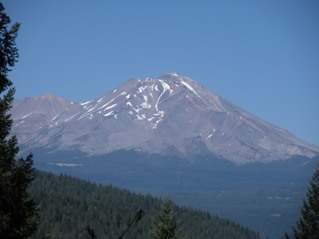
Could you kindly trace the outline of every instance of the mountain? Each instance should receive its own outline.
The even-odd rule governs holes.
[[[99,98],[83,103],[75,103],[48,94],[38,97],[29,97],[23,100],[15,101],[12,112],[14,122],[13,133],[17,135],[20,144],[30,149],[36,147],[46,148],[51,151],[67,150],[66,151],[78,150],[88,155],[103,155],[119,150],[132,150],[149,154],[176,156],[183,158],[193,158],[197,156],[210,155],[227,160],[239,165],[254,162],[270,162],[276,160],[288,159],[295,156],[311,158],[319,154],[319,147],[309,144],[298,139],[287,131],[266,122],[256,117],[235,105],[209,91],[192,79],[175,73],[171,73],[155,78],[148,78],[128,81],[116,89]]]

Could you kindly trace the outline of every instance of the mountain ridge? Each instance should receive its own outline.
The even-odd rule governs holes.
[[[307,143],[298,139],[287,131],[264,121],[226,100],[209,91],[194,80],[176,73],[169,73],[156,78],[132,79],[125,82],[117,88],[98,98],[82,103],[76,103],[47,94],[39,97],[29,97],[21,101],[15,101],[12,111],[12,116],[14,121],[13,133],[17,135],[19,142],[29,148],[41,146],[55,150],[68,150],[77,149],[89,155],[103,155],[121,149],[142,151],[149,154],[161,154],[165,155],[178,154],[184,158],[205,154],[212,154],[235,163],[240,164],[255,162],[269,162],[274,160],[291,158],[296,155],[312,158],[319,154],[319,147]]]

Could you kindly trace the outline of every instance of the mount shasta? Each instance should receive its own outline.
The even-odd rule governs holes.
[[[256,117],[233,104],[209,91],[192,79],[175,73],[171,73],[155,78],[148,78],[136,80],[130,80],[111,92],[99,98],[83,103],[75,103],[48,94],[38,97],[29,97],[23,100],[15,100],[11,116],[14,120],[13,133],[17,135],[20,144],[29,149],[36,148],[44,148],[49,151],[68,151],[77,150],[87,155],[103,155],[119,150],[132,150],[151,155],[176,156],[189,159],[197,156],[210,155],[233,162],[238,165],[254,162],[270,162],[276,160],[288,159],[295,156],[311,158],[319,154],[319,147],[307,143],[295,137],[287,131],[266,122]]]

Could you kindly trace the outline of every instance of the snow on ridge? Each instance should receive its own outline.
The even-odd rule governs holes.
[[[113,104],[113,105],[107,107],[102,111],[105,111],[109,109],[114,108],[116,105],[117,107],[117,104]]]
[[[136,114],[137,120],[144,120],[144,118],[137,114],[137,116]]]
[[[79,104],[82,106],[86,105],[92,102],[92,100],[82,103]]]
[[[200,97],[198,93],[193,89],[193,87],[186,82],[184,80],[180,79],[181,84],[182,84],[188,88],[190,90],[196,95],[199,97]]]
[[[58,113],[57,115],[53,117],[51,121],[54,121],[59,115]]]
[[[159,79],[159,81],[163,87],[164,90],[162,91],[164,92],[168,90],[170,91],[170,94],[174,91],[171,89],[169,84],[168,84],[163,80]]]
[[[175,72],[167,74],[171,76],[174,77],[179,77],[179,75]]]
[[[160,111],[158,109],[158,104],[160,100],[164,93],[165,93],[166,89],[164,86],[167,85],[164,81],[161,80],[160,81],[162,84],[164,88],[164,89],[158,98],[156,102],[155,107],[156,111]],[[163,83],[164,82],[164,85]]]
[[[30,113],[28,114],[23,116],[22,119],[25,119],[34,113]]]
[[[95,105],[80,116],[79,119],[80,120],[88,116],[94,112],[95,111],[101,111],[102,109],[107,110],[116,106],[116,104],[114,104],[108,107],[107,106],[115,100],[121,96],[125,95],[128,93],[124,91],[125,92],[123,92],[112,99],[106,103],[101,106],[98,106],[101,104],[99,104],[104,97],[100,98]],[[85,106],[84,108],[86,109]]]
[[[115,112],[111,111],[105,114],[103,115],[106,117],[114,115],[114,113]]]
[[[25,121],[23,119],[22,121],[15,125],[14,127],[16,127],[24,123]]]
[[[75,117],[78,113],[75,114],[68,118],[63,121],[66,122],[70,120]]]
[[[79,167],[84,165],[80,163],[55,163],[49,162],[46,164],[51,165],[52,165],[60,167]]]
[[[146,102],[143,102],[141,105],[142,108],[145,108],[150,109],[151,107],[151,105]]]
[[[97,102],[99,103],[100,102],[105,98],[103,97],[101,97]]]

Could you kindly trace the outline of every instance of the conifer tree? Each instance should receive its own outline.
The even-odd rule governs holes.
[[[296,239],[319,239],[319,167],[315,171],[313,176],[310,182],[310,186],[307,192],[307,200],[303,200],[303,205],[301,209],[301,218],[297,222],[297,226],[293,228],[293,234]],[[285,237],[286,239],[290,239],[286,232]]]
[[[152,239],[179,239],[181,238],[178,233],[177,228],[177,224],[175,216],[173,210],[173,206],[172,202],[168,199],[165,199],[161,205],[161,207],[160,211],[156,216],[154,224],[150,234],[151,238]]]
[[[28,188],[33,179],[33,174],[34,170],[33,165],[32,154],[28,155],[25,159],[16,157],[19,151],[17,139],[15,136],[10,136],[10,133],[13,121],[9,112],[12,106],[15,89],[12,83],[8,78],[8,74],[18,59],[18,50],[15,43],[20,24],[16,23],[8,30],[8,26],[10,23],[10,18],[5,14],[3,4],[0,2],[0,238],[14,239],[25,238],[29,236],[36,230],[37,226],[36,220],[37,216],[37,204],[29,197]]]

